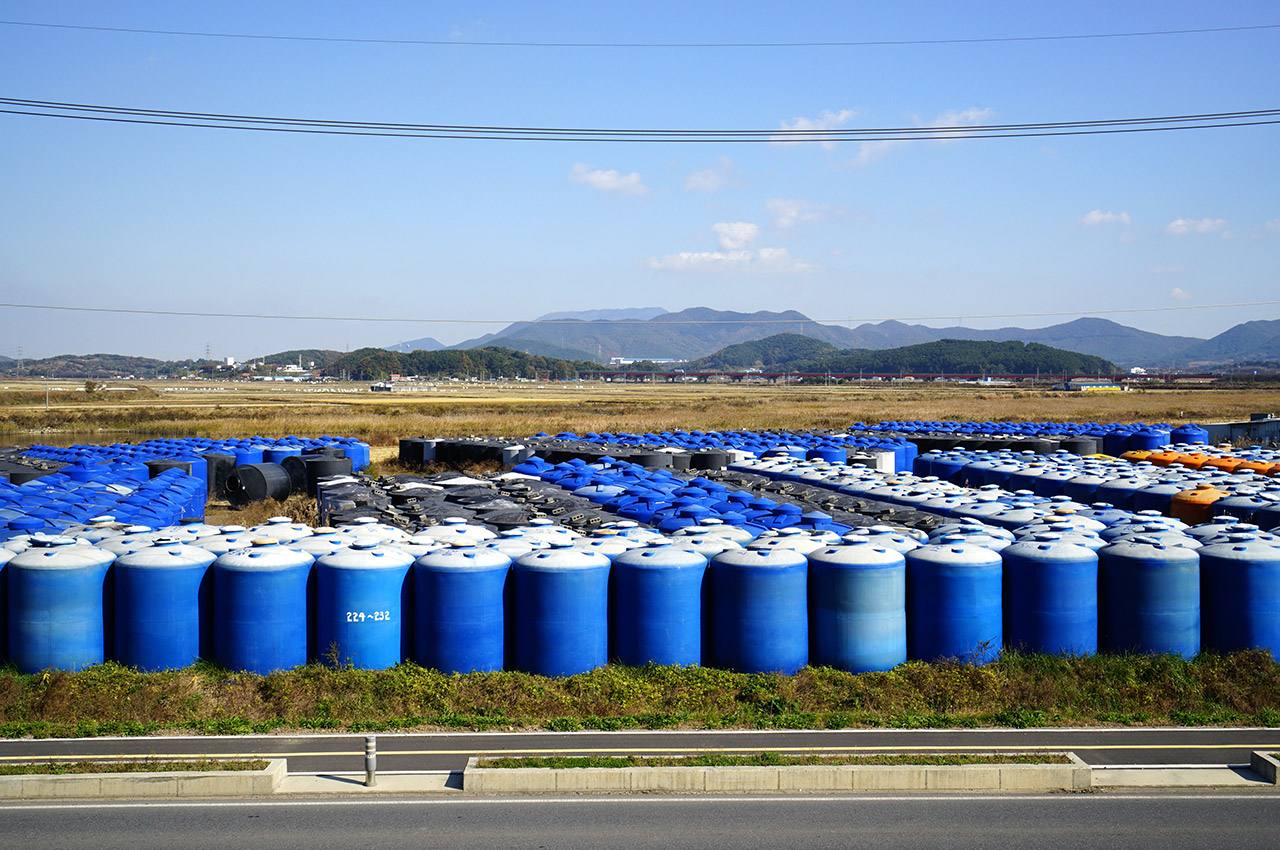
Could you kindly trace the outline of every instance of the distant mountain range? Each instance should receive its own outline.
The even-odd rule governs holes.
[[[535,322],[582,321],[588,322],[607,321],[645,321],[667,313],[665,309],[658,307],[603,309],[584,311],[563,311],[549,313],[539,317]],[[575,350],[542,340],[534,339],[518,340],[522,345],[506,345],[506,347],[542,356],[570,359],[584,359],[585,352]],[[417,350],[432,351],[446,349],[463,350],[483,347],[488,343],[472,340],[452,346],[447,346],[432,337],[426,337],[385,346],[386,351],[411,352]],[[499,333],[480,338],[486,340],[511,335],[508,331],[517,326],[513,325]]]
[[[862,349],[840,350],[826,343],[792,333],[786,333],[751,342],[737,344],[690,363],[688,371],[742,371],[752,367],[764,372],[793,372],[811,374],[961,374],[1090,375],[1115,373],[1116,365],[1105,359],[1035,343],[950,339],[879,350]]]
[[[1237,325],[1207,340],[1197,340],[1196,344],[1180,351],[1170,361],[1195,367],[1206,367],[1245,361],[1280,360],[1280,320],[1255,320]]]
[[[444,349],[446,345],[431,337],[426,337],[397,343],[384,347],[384,350],[406,353],[416,351],[434,351]]]
[[[515,323],[497,332],[454,345],[449,349],[462,350],[495,345],[542,356],[607,363],[612,357],[695,360],[732,345],[763,339],[782,333],[799,334],[844,349],[880,350],[949,339],[982,341],[1035,343],[1106,359],[1126,368],[1136,366],[1185,369],[1227,367],[1238,362],[1280,360],[1280,320],[1261,320],[1242,323],[1210,339],[1156,334],[1098,318],[1083,318],[1038,329],[1011,327],[985,330],[958,326],[935,328],[890,320],[851,328],[818,323],[797,311],[741,313],[696,307],[669,314],[654,308],[551,313],[533,322]],[[418,341],[403,344],[412,351]]]

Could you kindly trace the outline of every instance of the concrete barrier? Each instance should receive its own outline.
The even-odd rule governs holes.
[[[464,771],[463,790],[474,794],[602,793],[614,792],[721,792],[728,793],[902,790],[1023,791],[1084,790],[1092,787],[1092,769],[1071,752],[1046,754],[1067,756],[1068,764],[900,765],[826,765],[707,767],[660,766],[623,768],[481,768],[477,757],[470,758]]]
[[[177,771],[87,774],[0,776],[0,800],[71,799],[114,799],[266,796],[273,793],[287,772],[287,759],[271,759],[265,769],[254,771]]]
[[[1259,751],[1253,751],[1251,755],[1250,766],[1252,770],[1273,785],[1280,784],[1280,763],[1274,755]]]

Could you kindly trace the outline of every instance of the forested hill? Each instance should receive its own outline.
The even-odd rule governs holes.
[[[213,366],[212,361],[169,361],[135,356],[108,354],[94,354],[80,355],[67,354],[39,359],[11,360],[0,362],[0,376],[13,377],[83,378],[153,378],[177,373],[185,370],[196,369],[203,365]]]
[[[395,352],[377,348],[365,348],[346,354],[326,366],[320,373],[331,377],[346,376],[355,380],[384,380],[392,374],[438,378],[456,377],[507,378],[541,378],[566,379],[575,377],[578,370],[599,369],[598,364],[584,361],[572,361],[529,354],[498,347],[489,347],[484,349]]]
[[[314,363],[316,368],[321,368],[343,356],[343,352],[326,349],[296,349],[277,353],[258,358],[260,362],[271,365],[300,365],[304,368],[310,368],[309,364]]]
[[[762,339],[730,345],[708,356],[692,362],[690,366],[695,371],[726,369],[738,371],[749,368],[770,367],[844,352],[831,343],[794,333],[782,333]]]
[[[860,372],[886,374],[1008,374],[1071,375],[1111,374],[1117,371],[1115,364],[1102,358],[1020,341],[995,342],[972,340],[945,340],[882,350],[853,349],[839,350],[796,334],[781,334],[758,341],[731,346],[690,364],[689,371],[760,369],[764,371],[851,374]]]

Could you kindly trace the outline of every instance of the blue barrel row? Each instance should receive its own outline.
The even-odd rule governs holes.
[[[1205,467],[1195,469],[1074,456],[1065,454],[1038,456],[1013,453],[952,450],[925,452],[915,460],[915,474],[973,488],[987,486],[1027,492],[1042,497],[1064,496],[1081,503],[1106,502],[1124,510],[1142,511],[1153,510],[1172,515],[1177,511],[1176,496],[1204,485],[1211,485],[1229,496],[1199,510],[1207,515],[1226,514],[1270,528],[1280,526],[1280,481],[1248,470],[1232,472]],[[1277,456],[1273,450],[1233,450],[1232,455],[1272,462]]]
[[[845,462],[850,453],[873,451],[890,451],[895,454],[895,471],[909,470],[917,451],[913,443],[901,437],[885,435],[862,435],[846,433],[820,433],[801,431],[771,431],[763,432],[740,430],[722,431],[677,430],[639,434],[624,432],[589,432],[580,436],[568,431],[550,435],[540,431],[533,439],[546,438],[606,445],[676,447],[693,452],[712,449],[748,453],[752,455],[783,454],[803,459],[817,459],[835,462]]]
[[[686,480],[667,470],[646,468],[638,464],[606,457],[590,464],[577,458],[554,465],[535,456],[515,466],[513,471],[552,482],[613,512],[626,519],[651,525],[663,532],[670,532],[712,518],[733,526],[742,527],[757,535],[768,529],[795,528],[843,533],[852,527],[834,521],[831,515],[820,511],[803,512],[798,506],[727,487],[703,476]]]
[[[869,430],[909,436],[924,435],[1047,437],[1058,438],[1082,437],[1093,441],[1097,451],[1116,456],[1130,450],[1146,450],[1169,444],[1191,445],[1208,443],[1208,431],[1192,422],[1177,426],[1166,423],[1153,424],[1139,423],[1077,423],[1017,421],[993,422],[964,422],[911,420],[907,421],[886,421],[869,426],[856,423]]]
[[[843,466],[772,458],[735,462],[729,469],[820,486],[849,495],[875,499],[941,515],[980,518],[1010,510],[1009,515],[995,517],[996,523],[1012,528],[1026,521],[1025,514],[1100,504],[1123,511],[1156,511],[1199,522],[1220,512],[1273,528],[1280,519],[1280,481],[1245,470],[1181,469],[1103,458],[1083,458],[1063,452],[1042,456],[1026,452],[927,451],[916,460],[917,474],[886,476]],[[1232,496],[1210,504],[1196,499],[1178,500],[1206,485],[1221,489],[1213,492]]]
[[[1074,516],[1076,511],[1105,518],[1114,528],[1117,547],[1103,571],[1116,593],[1102,596],[1104,649],[1118,652],[1132,650],[1194,654],[1200,647],[1199,571],[1175,562],[1198,558],[1177,545],[1164,559],[1161,555],[1168,542],[1152,536],[1162,530],[1151,515],[1134,514],[1103,504],[1094,512],[1062,495],[1037,499],[989,489],[965,502],[956,498],[945,506],[901,499],[916,492],[868,470],[856,471],[875,487],[854,492],[948,515],[993,521],[994,527],[978,525],[966,535],[956,535],[945,527],[934,537],[952,545],[951,558],[977,557],[967,546],[1003,530],[1043,521],[1055,544],[1064,536],[1053,520]],[[1092,653],[1099,648],[1098,610],[1100,605],[1097,550],[1105,544],[1099,537],[1097,546],[1050,546],[1042,540],[1033,552],[1009,551],[1015,566],[1004,565],[1005,583],[1013,582],[1011,603],[1003,614],[1012,631],[1007,645],[1043,652]],[[977,558],[987,563],[985,617],[948,611],[951,599],[970,600],[982,595],[975,586],[943,579],[981,574],[941,565],[927,589],[912,598],[923,601],[910,621],[920,624],[911,657],[926,659],[950,655],[982,659],[1000,650],[999,634],[955,633],[956,623],[981,621],[990,626],[1001,621],[1002,605],[990,588],[1000,585],[1001,561],[988,552]],[[553,466],[534,459],[525,469],[568,487],[583,486],[573,492],[615,499],[636,498],[635,492],[610,487],[608,482],[627,484],[625,477],[652,478],[654,474],[632,469],[619,476],[609,460],[590,465],[574,462]],[[1241,621],[1264,622],[1261,612],[1280,612],[1280,586],[1274,578],[1260,582],[1258,599],[1220,593],[1214,597],[1219,632]],[[784,477],[780,470],[795,472],[797,466],[819,467],[776,458],[735,465],[771,477]],[[704,508],[698,517],[733,522],[758,534],[760,526]],[[1027,593],[1018,589],[1018,576],[1045,589],[1034,604],[1027,605]],[[1274,646],[1274,630],[1262,645],[1210,639],[1210,646]],[[1052,606],[1072,608],[1076,613],[1063,614],[1056,625],[1046,611]],[[1277,549],[1264,569],[1274,573],[1280,553]],[[1063,570],[1062,551],[1077,561]],[[1141,538],[1152,547],[1138,549],[1133,539]],[[1143,584],[1144,569],[1150,572],[1151,587]],[[1218,587],[1209,576],[1206,594]],[[1270,541],[1258,541],[1265,555]],[[1134,567],[1134,550],[1142,556]],[[672,522],[666,532],[682,527]],[[699,521],[692,515],[681,521]]]
[[[582,548],[563,543],[510,557],[471,542],[418,555],[366,537],[318,556],[276,541],[221,553],[182,543],[160,543],[121,553],[50,537],[17,554],[3,549],[7,658],[21,670],[76,669],[111,658],[144,669],[168,669],[210,657],[230,668],[265,673],[315,660],[374,669],[409,659],[449,672],[510,669],[555,676],[584,672],[615,658],[625,663],[706,664],[749,672],[793,672],[811,662],[859,672],[889,669],[907,659],[988,662],[1005,647],[1057,654],[1087,654],[1095,651],[1192,654],[1204,650],[1280,649],[1280,549],[1254,532],[1236,532],[1196,550],[1151,535],[1117,539],[1099,550],[1044,534],[997,550],[952,537],[902,553],[868,538],[802,551],[784,546],[725,550],[710,558],[672,542],[619,550]]]

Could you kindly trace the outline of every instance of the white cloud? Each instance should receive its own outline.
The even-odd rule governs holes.
[[[857,110],[849,109],[843,109],[838,111],[825,111],[815,118],[798,117],[789,122],[785,121],[780,122],[783,130],[821,131],[839,128],[857,116]],[[795,144],[799,143],[793,136],[776,136],[771,139],[779,144]],[[824,150],[834,150],[837,142],[831,141],[824,141],[819,143]]]
[[[1266,231],[1280,231],[1280,217],[1266,222],[1265,227]]]
[[[645,186],[639,173],[635,172],[623,175],[617,170],[592,169],[587,165],[580,163],[573,165],[570,174],[571,181],[585,184],[601,191],[615,194],[636,196],[649,194],[649,188]]]
[[[449,36],[450,40],[459,41],[474,40],[477,36],[477,32],[486,30],[488,25],[483,19],[477,19],[466,25],[455,25],[451,28]]]
[[[733,162],[727,157],[722,156],[716,166],[711,168],[692,172],[686,179],[684,187],[686,191],[697,192],[713,192],[729,184],[733,174]]]
[[[929,122],[923,122],[917,117],[915,121],[916,126],[936,129],[955,128],[953,135],[965,133],[966,128],[977,129],[987,120],[995,115],[995,109],[971,107],[963,110],[951,110],[940,114]],[[904,140],[881,140],[861,143],[856,156],[847,164],[854,167],[863,167],[884,158],[897,148],[908,143]],[[943,145],[960,140],[957,138],[936,140]]]
[[[1109,212],[1104,212],[1100,209],[1096,209],[1079,218],[1079,223],[1086,226],[1094,226],[1117,223],[1127,226],[1131,224],[1131,220],[1130,215],[1126,212],[1117,213]]]
[[[733,272],[771,274],[803,274],[817,271],[820,267],[795,259],[786,248],[766,248],[751,250],[740,250],[705,252],[684,252],[649,258],[648,265],[651,269],[679,272],[710,272],[714,273]]]
[[[765,209],[773,218],[775,227],[782,229],[789,228],[798,224],[815,223],[824,219],[831,211],[830,206],[815,204],[804,200],[796,199],[775,198],[765,201]]]
[[[1181,236],[1196,233],[1210,233],[1224,230],[1227,224],[1225,219],[1210,219],[1206,218],[1197,220],[1180,218],[1169,223],[1164,229],[1166,233],[1176,236]]]
[[[896,148],[907,143],[903,141],[886,140],[882,141],[865,142],[860,144],[857,155],[849,164],[858,167],[863,167],[884,158]]]
[[[726,250],[735,250],[742,249],[759,235],[760,229],[758,225],[748,222],[719,222],[712,225],[712,231],[716,234],[719,246]]]
[[[1188,292],[1178,287],[1174,287],[1170,292],[1171,297],[1176,300],[1183,301],[1188,300],[1191,296]]]
[[[995,116],[995,109],[971,107],[964,110],[953,110],[942,113],[926,126],[933,128],[978,128],[988,119]],[[955,141],[953,140],[944,140],[944,142]]]
[[[1152,274],[1180,274],[1186,272],[1186,268],[1183,266],[1157,266],[1150,269]]]

